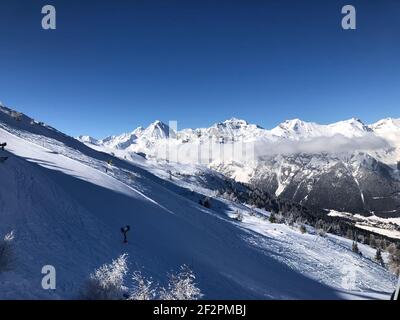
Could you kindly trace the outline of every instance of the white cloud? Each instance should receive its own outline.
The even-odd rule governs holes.
[[[208,164],[215,161],[220,162],[227,162],[232,161],[241,162],[254,161],[262,158],[280,155],[288,155],[302,153],[310,154],[329,153],[352,153],[355,151],[373,151],[389,147],[389,144],[383,139],[373,134],[367,134],[360,137],[349,138],[342,135],[337,135],[329,137],[320,137],[296,141],[292,140],[284,139],[273,141],[265,139],[252,142],[238,142],[221,144],[212,139],[208,142],[198,143],[188,143],[182,144],[175,140],[168,140],[168,143],[161,145],[154,149],[155,155],[158,158],[168,159],[173,162],[203,164]]]
[[[349,138],[342,135],[336,135],[329,137],[318,137],[310,139],[297,141],[289,140],[283,140],[275,142],[265,140],[263,141],[258,141],[255,146],[256,156],[261,157],[282,154],[286,155],[302,153],[310,154],[327,153],[351,153],[355,151],[373,151],[388,148],[389,144],[384,139],[372,134],[363,135],[365,136]]]

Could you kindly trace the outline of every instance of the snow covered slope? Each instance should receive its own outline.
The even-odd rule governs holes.
[[[372,260],[373,250],[360,245],[365,256],[361,257],[350,252],[351,245],[348,240],[331,236],[323,239],[315,235],[312,229],[306,236],[287,226],[270,224],[262,218],[270,213],[258,210],[258,216],[250,216],[250,208],[215,197],[211,210],[199,205],[198,200],[204,195],[211,193],[206,184],[200,184],[198,179],[207,171],[211,176],[213,171],[198,166],[167,164],[163,165],[137,157],[135,162],[127,162],[90,148],[78,141],[23,115],[12,116],[9,109],[0,108],[0,142],[7,142],[6,150],[1,154],[10,158],[0,165],[0,235],[15,230],[15,260],[12,270],[0,273],[0,299],[77,298],[83,283],[93,269],[125,252],[129,253],[131,269],[139,269],[163,285],[165,273],[176,269],[183,264],[188,264],[196,275],[199,286],[207,299],[326,299],[387,297],[394,287],[394,279],[387,271]],[[55,265],[57,272],[57,290],[50,292],[41,289],[42,265]],[[166,170],[197,172],[196,179],[176,178],[170,181]],[[123,244],[120,227],[129,224],[132,228],[127,245]],[[244,212],[244,222],[238,222],[230,217],[238,208]],[[218,173],[212,177],[217,182]]]

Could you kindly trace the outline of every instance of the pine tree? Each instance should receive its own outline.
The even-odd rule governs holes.
[[[190,270],[188,266],[184,265],[181,268],[181,272],[177,274],[172,274],[169,281],[168,288],[161,288],[160,298],[163,300],[196,300],[200,299],[203,295],[200,289],[196,286],[194,273]]]
[[[251,206],[251,209],[249,213],[250,216],[255,216],[256,214],[254,206]]]
[[[128,301],[129,300],[151,300],[155,299],[156,293],[156,289],[153,285],[153,280],[144,278],[140,271],[135,271],[132,276],[132,279],[135,284],[129,295]]]
[[[237,210],[235,214],[234,219],[240,222],[244,221],[243,220],[243,214]]]
[[[375,238],[376,237],[372,234],[370,234],[369,245],[374,248],[377,246]]]
[[[382,265],[384,265],[384,262],[382,256],[382,252],[380,248],[379,247],[376,251],[375,258],[376,261]]]
[[[323,220],[319,219],[316,224],[315,227],[317,235],[322,236],[320,237],[324,237],[326,236],[325,225]]]
[[[381,243],[380,245],[382,250],[386,251],[387,249],[387,245],[388,247],[386,239],[382,239]]]
[[[209,197],[206,197],[203,202],[203,206],[207,208],[211,208],[211,202]]]
[[[394,248],[391,252],[389,256],[389,267],[390,271],[394,273],[397,277],[398,276],[400,275],[400,249],[396,248],[396,246],[394,246]]]
[[[352,251],[355,253],[360,253],[357,242],[355,241],[353,241],[352,247]]]
[[[124,254],[120,256],[110,264],[105,264],[93,272],[90,276],[88,281],[87,281],[82,293],[82,298],[86,300],[119,300],[124,298],[124,295],[127,289],[124,285],[124,279],[128,271],[127,261],[128,255]]]
[[[14,247],[13,243],[14,237],[14,233],[12,230],[11,232],[5,235],[3,239],[0,240],[0,272],[9,270],[12,268],[14,260]]]

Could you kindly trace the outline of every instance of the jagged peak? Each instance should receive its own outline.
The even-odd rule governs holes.
[[[381,127],[387,125],[393,126],[400,127],[400,118],[396,118],[389,117],[382,119],[371,125],[371,127],[375,128],[376,127]]]
[[[151,123],[148,127],[168,127],[168,125],[163,122],[159,120],[155,120],[155,121]]]
[[[280,126],[283,126],[292,127],[296,125],[304,125],[306,122],[300,119],[296,118],[292,119],[287,120],[280,124]]]
[[[99,140],[97,140],[97,139],[87,135],[81,135],[76,138],[76,139],[82,142],[87,143],[94,144],[96,144],[94,145],[99,144]]]
[[[341,123],[356,124],[360,124],[364,126],[365,126],[364,122],[360,119],[356,117],[352,117],[352,118],[346,120],[340,121],[337,123]]]
[[[251,124],[247,121],[243,119],[235,118],[237,117],[233,117],[229,119],[222,122],[217,123],[212,126],[213,127],[228,127],[238,129],[248,127],[253,127],[261,129],[264,129],[260,126],[255,124]]]
[[[276,128],[272,129],[272,131],[276,131],[278,129],[283,130],[298,131],[302,128],[312,127],[316,127],[319,125],[318,124],[311,122],[306,122],[300,119],[297,118],[293,119],[287,120],[279,124]]]
[[[141,126],[140,126],[138,127],[133,131],[132,132],[131,134],[134,135],[138,136],[139,135],[146,129]]]
[[[165,139],[171,137],[175,137],[176,133],[166,124],[159,120],[157,120],[152,123],[145,129],[141,132],[141,136],[146,138],[157,139]]]
[[[223,123],[239,123],[237,124],[241,123],[240,124],[248,125],[248,122],[246,120],[240,119],[233,117],[229,119],[224,121]]]

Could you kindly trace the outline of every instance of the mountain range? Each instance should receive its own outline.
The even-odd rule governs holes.
[[[203,155],[207,155],[206,163],[208,167],[238,181],[255,185],[277,196],[308,206],[366,215],[376,215],[382,217],[400,217],[400,119],[387,118],[369,125],[356,118],[325,125],[295,119],[286,121],[271,130],[235,118],[215,124],[208,128],[174,130],[159,120],[145,128],[139,127],[132,132],[99,140],[84,135],[77,138],[90,146],[127,159],[140,154],[150,158],[165,159],[173,154],[179,155],[178,161],[191,164],[205,163]],[[251,156],[243,157],[241,152],[231,152],[234,148],[241,150],[252,147]],[[208,149],[215,152],[209,157]]]

